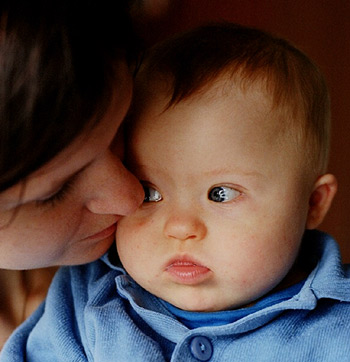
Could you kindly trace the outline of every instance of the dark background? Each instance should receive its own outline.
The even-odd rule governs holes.
[[[350,146],[348,141],[350,133],[350,103],[348,99],[350,94],[350,0],[344,0],[169,0],[154,0],[148,2],[154,5],[153,12],[150,6],[148,18],[141,22],[142,35],[149,45],[168,36],[175,32],[185,30],[208,21],[219,20],[225,20],[260,28],[285,38],[289,40],[306,53],[317,63],[325,75],[328,83],[332,102],[332,138],[329,171],[337,176],[338,182],[338,192],[331,209],[320,229],[332,234],[340,244],[345,262],[350,262],[350,190],[349,186],[350,166]],[[168,3],[168,7],[162,9],[160,5],[164,5]]]

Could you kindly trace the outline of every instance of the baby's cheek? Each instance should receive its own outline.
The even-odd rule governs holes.
[[[123,238],[126,236],[124,235],[129,235],[134,232],[141,227],[138,225],[140,225],[139,220],[132,216],[126,216],[128,217],[123,217],[118,221],[117,226],[116,236],[119,238]]]
[[[152,230],[156,225],[155,221],[153,217],[147,216],[149,217],[130,217],[124,218],[128,220],[128,224],[127,228],[128,228],[130,232],[137,233],[142,233],[148,231],[152,231]]]
[[[153,218],[136,217],[132,216],[128,216],[121,219],[118,223],[116,234],[116,239],[117,243],[118,251],[125,248],[130,250],[135,251],[134,249],[140,249],[140,245],[142,245],[145,238],[149,237],[150,233],[152,232],[153,222]]]

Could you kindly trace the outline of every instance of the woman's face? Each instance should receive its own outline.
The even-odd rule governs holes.
[[[116,223],[121,216],[131,213],[143,200],[143,190],[135,177],[125,169],[117,155],[111,152],[111,145],[130,104],[132,85],[131,79],[125,65],[123,65],[117,91],[115,93],[114,100],[104,117],[92,131],[83,134],[47,164],[29,176],[26,181],[18,184],[0,194],[0,268],[13,269],[28,269],[56,265],[82,264],[97,259],[106,251],[113,242],[116,228]]]

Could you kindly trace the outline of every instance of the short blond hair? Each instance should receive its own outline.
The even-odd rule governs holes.
[[[139,86],[142,92],[147,92],[145,85],[163,77],[169,82],[170,96],[169,107],[197,93],[225,73],[229,73],[235,81],[239,80],[242,86],[250,85],[262,81],[266,88],[267,96],[271,95],[273,109],[282,112],[280,117],[285,123],[284,128],[297,135],[298,145],[303,150],[305,161],[311,172],[317,175],[325,172],[328,162],[330,130],[330,104],[328,91],[324,77],[317,66],[301,51],[287,41],[260,30],[226,22],[206,25],[175,36],[156,45],[146,53],[139,78],[140,82],[136,81],[136,94]]]

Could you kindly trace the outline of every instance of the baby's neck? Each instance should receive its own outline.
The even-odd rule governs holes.
[[[314,267],[314,265],[310,265],[304,264],[301,259],[297,259],[293,266],[288,273],[284,279],[273,289],[268,293],[258,300],[256,300],[249,304],[241,307],[247,307],[252,306],[258,302],[258,301],[267,296],[286,289],[292,286],[297,284],[306,279]]]

